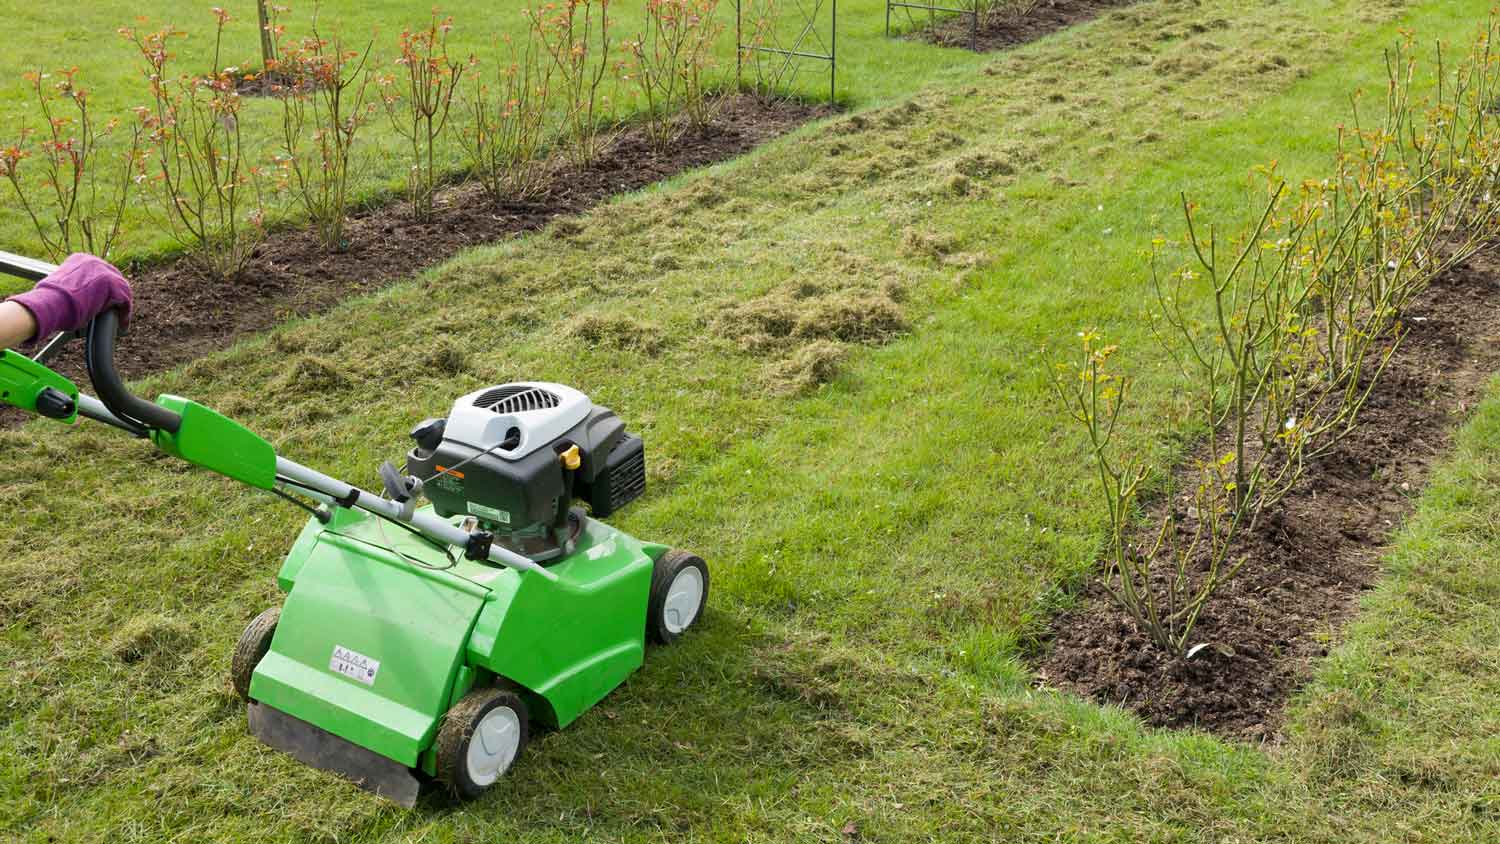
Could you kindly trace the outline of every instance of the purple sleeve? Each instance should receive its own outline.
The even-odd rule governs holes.
[[[101,259],[84,253],[74,253],[56,271],[42,280],[30,291],[8,298],[30,311],[37,323],[37,332],[34,339],[43,339],[58,331],[71,331],[83,328],[98,314],[110,308],[117,307],[123,309],[122,322],[127,326],[133,301],[130,285],[116,267]]]

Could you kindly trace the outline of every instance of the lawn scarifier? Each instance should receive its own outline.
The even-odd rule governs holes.
[[[119,313],[104,312],[84,331],[57,335],[32,359],[7,349],[0,358],[0,402],[71,425],[81,416],[152,441],[161,451],[301,506],[312,514],[277,575],[286,600],[251,620],[232,653],[231,681],[246,703],[250,731],[264,743],[407,807],[415,805],[422,777],[436,778],[460,799],[478,796],[508,771],[525,745],[532,721],[560,729],[598,702],[642,665],[646,640],[670,644],[698,619],[707,600],[708,570],[701,557],[635,539],[599,521],[645,492],[644,444],[612,412],[567,386],[527,381],[482,389],[458,398],[446,419],[429,419],[416,426],[404,474],[387,461],[379,468],[385,495],[375,495],[277,455],[270,442],[217,412],[183,397],[164,395],[152,403],[129,393],[114,366]],[[95,399],[46,364],[67,342],[82,337]],[[39,280],[55,267],[0,252],[0,271]]]

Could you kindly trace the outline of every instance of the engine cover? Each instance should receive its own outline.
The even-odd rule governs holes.
[[[447,419],[444,435],[445,439],[481,450],[489,449],[514,437],[514,444],[507,444],[496,452],[511,460],[518,460],[556,442],[587,416],[593,405],[585,395],[572,387],[540,382],[521,382],[482,389],[459,398],[454,404]]]
[[[519,534],[565,523],[564,516],[575,497],[589,502],[595,515],[604,516],[644,492],[644,453],[640,439],[625,432],[623,423],[608,408],[596,406],[582,393],[567,386],[541,382],[521,382],[482,389],[461,397],[454,404],[446,420],[427,420],[412,431],[419,444],[407,456],[407,473],[425,480],[424,491],[439,516],[472,515],[496,534]],[[559,455],[571,446],[578,446],[581,461],[577,469],[567,470]]]

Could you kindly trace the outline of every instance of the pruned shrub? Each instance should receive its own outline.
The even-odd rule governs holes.
[[[126,208],[141,171],[143,150],[140,126],[133,125],[121,130],[117,119],[100,122],[92,110],[88,91],[78,83],[76,66],[49,75],[38,71],[24,75],[44,127],[39,132],[32,126],[21,126],[15,146],[0,148],[0,173],[11,185],[19,205],[31,222],[39,239],[51,257],[58,260],[75,251],[84,251],[107,258],[121,236]],[[130,135],[123,152],[104,152],[114,141],[117,130]],[[35,158],[40,178],[28,178],[20,162]]]
[[[1333,177],[1291,187],[1265,167],[1269,196],[1254,228],[1230,241],[1200,222],[1194,205],[1183,199],[1186,235],[1179,247],[1186,260],[1168,268],[1170,244],[1158,239],[1151,260],[1155,305],[1146,317],[1157,340],[1179,367],[1190,398],[1194,427],[1206,433],[1202,451],[1189,468],[1165,479],[1169,500],[1148,532],[1135,521],[1140,494],[1159,469],[1119,453],[1116,436],[1131,380],[1112,371],[1116,348],[1087,330],[1071,361],[1056,365],[1054,384],[1063,408],[1086,430],[1100,485],[1098,499],[1107,518],[1104,587],[1159,648],[1186,658],[1208,643],[1194,643],[1193,628],[1216,593],[1254,560],[1238,551],[1237,538],[1255,528],[1305,474],[1312,460],[1327,452],[1352,430],[1403,336],[1402,312],[1430,281],[1500,232],[1500,136],[1488,115],[1500,69],[1487,58],[1488,34],[1467,62],[1442,80],[1434,105],[1420,107],[1412,98],[1414,66],[1406,44],[1390,55],[1390,82],[1383,120],[1343,131]]]
[[[287,41],[277,29],[274,56],[267,64],[267,78],[274,80],[273,91],[281,106],[281,150],[277,158],[281,188],[288,190],[315,228],[322,245],[338,252],[345,248],[344,234],[354,170],[353,152],[356,140],[372,115],[376,104],[367,100],[372,75],[366,66],[373,43],[360,50],[346,49],[339,38],[322,38],[315,24],[311,36]]]
[[[136,46],[143,61],[150,99],[148,105],[136,109],[144,132],[152,146],[148,183],[155,189],[167,227],[186,251],[188,260],[206,275],[219,279],[233,278],[243,271],[265,234],[259,169],[253,165],[241,128],[241,102],[236,75],[220,63],[220,49],[229,15],[217,7],[212,71],[204,75],[176,74],[170,43],[186,34],[172,26],[145,34],[126,27],[119,32]]]
[[[564,150],[576,166],[585,167],[592,164],[611,141],[604,111],[611,106],[602,88],[611,71],[610,56],[614,38],[609,10],[610,0],[562,0],[525,10],[531,25],[531,32],[552,64],[557,91],[561,100],[563,132],[567,139]]]
[[[435,8],[426,28],[402,30],[399,37],[398,71],[380,79],[381,97],[396,130],[407,142],[409,148],[408,193],[414,217],[423,221],[431,218],[439,179],[438,151],[440,138],[447,127],[455,95],[465,72],[477,62],[474,56],[462,61],[449,55],[447,42],[454,23],[451,17],[441,18]]]
[[[717,19],[719,0],[646,0],[644,30],[628,46],[631,56],[627,75],[645,102],[647,132],[654,146],[665,148],[685,131],[700,130],[708,125],[713,115],[709,76],[714,66],[713,47],[725,28]]]
[[[552,84],[553,59],[545,54],[537,38],[529,37],[518,44],[506,38],[505,49],[493,74],[475,73],[471,95],[464,100],[467,122],[459,135],[472,176],[491,202],[517,201],[529,198],[540,191],[545,183],[545,173],[538,160],[548,136],[554,95]]]

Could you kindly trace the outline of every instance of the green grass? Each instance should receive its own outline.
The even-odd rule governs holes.
[[[1497,836],[1495,508],[1485,487],[1500,475],[1500,401],[1482,407],[1391,557],[1392,574],[1296,705],[1291,740],[1270,750],[1145,728],[1129,715],[1035,687],[1023,658],[1070,585],[1085,575],[1101,535],[1082,442],[1053,411],[1037,348],[1102,325],[1142,377],[1130,444],[1171,456],[1181,435],[1180,384],[1134,316],[1147,287],[1140,252],[1157,233],[1175,233],[1180,189],[1232,226],[1252,210],[1251,166],[1275,159],[1293,177],[1323,173],[1351,89],[1382,87],[1381,51],[1406,26],[1431,39],[1466,40],[1487,9],[1481,2],[1394,5],[1370,0],[1155,0],[927,85],[910,98],[809,127],[748,157],[618,201],[542,233],[473,252],[417,279],[148,381],[141,390],[189,394],[245,420],[290,457],[371,484],[377,462],[402,450],[402,431],[470,388],[520,377],[570,382],[617,411],[649,443],[652,490],[617,521],[634,534],[700,551],[714,568],[714,602],[699,634],[652,655],[639,675],[567,730],[540,738],[513,777],[475,805],[430,801],[407,813],[257,745],[225,680],[228,651],[246,620],[277,599],[272,576],[300,521],[297,513],[97,428],[35,424],[0,436],[11,469],[0,489],[0,665],[0,830],[23,840],[632,841],[841,841],[849,824],[862,841],[1485,841]],[[830,383],[812,387],[794,371],[810,355],[844,360]],[[287,375],[310,366],[327,368],[318,390]],[[118,657],[143,640],[162,644],[131,663]],[[626,339],[590,345],[578,332]]]
[[[130,118],[130,108],[146,104],[148,94],[136,48],[115,32],[126,26],[145,32],[171,23],[189,35],[173,42],[179,71],[205,72],[212,64],[214,36],[208,5],[191,0],[170,0],[145,7],[120,0],[102,0],[81,5],[65,16],[44,5],[23,5],[9,12],[10,47],[0,58],[0,138],[14,138],[23,124],[37,126],[36,109],[23,73],[78,66],[80,82],[91,91],[97,115]],[[846,0],[840,7],[838,97],[857,106],[908,94],[924,83],[972,71],[985,60],[963,50],[945,50],[919,42],[884,38],[883,3],[872,0]],[[393,73],[399,31],[426,24],[429,6],[389,0],[366,2],[324,2],[320,16],[320,31],[359,48],[372,41],[374,67]],[[487,74],[503,63],[498,46],[502,37],[524,38],[527,26],[524,0],[506,0],[500,4],[455,0],[438,6],[455,21],[449,47],[454,56],[478,55]],[[367,199],[401,187],[404,143],[382,112],[360,142],[358,195]],[[127,240],[117,258],[147,257],[177,248],[154,203],[135,203],[128,217]],[[261,64],[253,3],[226,4],[234,19],[225,31],[223,62],[248,69]],[[43,247],[6,183],[0,210],[0,249],[36,254]],[[247,106],[244,127],[259,160],[274,155],[281,126],[278,105],[256,99]],[[795,95],[821,99],[828,97],[827,63],[802,61],[787,90]],[[718,40],[715,74],[726,81],[734,71],[734,3],[723,0],[718,15],[726,30]],[[612,5],[616,41],[634,38],[642,25],[642,0]],[[640,108],[633,87],[608,84],[604,91],[621,117],[627,117]],[[294,1],[283,19],[292,35],[308,33],[315,3]],[[786,4],[778,29],[790,45],[800,25],[793,4]],[[272,219],[292,213],[290,195],[270,195]],[[461,155],[450,137],[444,148],[444,168],[458,169]],[[826,7],[819,26],[826,47],[828,23]],[[801,48],[814,53],[823,49],[810,39]],[[36,178],[36,161],[27,165]],[[463,124],[455,112],[454,128]]]

